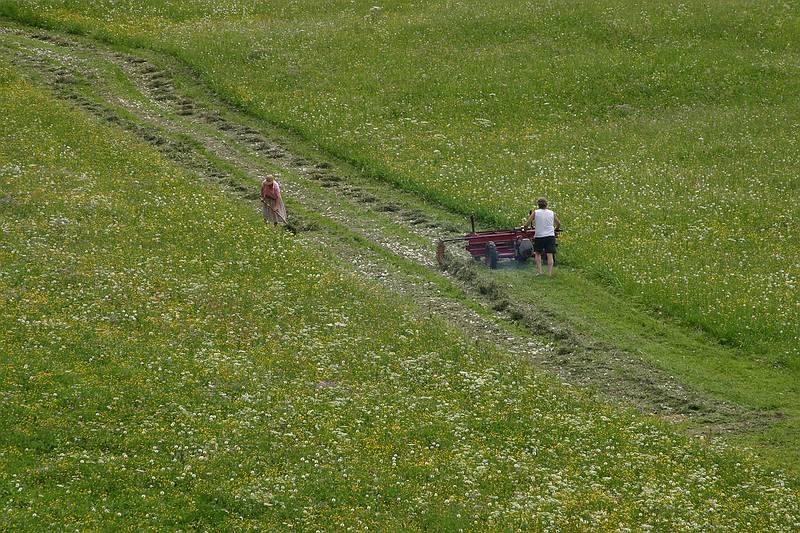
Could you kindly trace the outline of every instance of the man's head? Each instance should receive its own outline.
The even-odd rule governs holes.
[[[548,203],[546,198],[542,197],[541,197],[537,199],[537,204],[540,209],[544,209],[547,207]]]

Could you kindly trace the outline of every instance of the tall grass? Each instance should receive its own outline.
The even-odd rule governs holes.
[[[0,530],[262,529],[597,529],[734,529],[789,530],[800,525],[797,497],[777,475],[762,470],[741,454],[702,446],[638,416],[597,403],[535,374],[528,364],[507,359],[381,296],[284,232],[264,227],[256,210],[177,169],[149,147],[56,101],[0,62],[0,228],[4,234],[0,246]]]
[[[103,2],[7,1],[0,12],[13,17],[169,51],[189,63],[223,95],[262,116],[300,131],[332,152],[370,171],[460,211],[477,213],[499,225],[517,224],[539,195],[547,195],[570,231],[562,247],[564,259],[662,312],[709,331],[722,341],[749,348],[760,358],[797,368],[800,342],[800,232],[798,228],[798,119],[800,16],[789,4],[772,2],[584,2],[466,1],[385,2],[375,11],[372,1],[297,2],[283,1]]]

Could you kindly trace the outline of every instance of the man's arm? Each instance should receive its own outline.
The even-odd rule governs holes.
[[[536,210],[535,209],[531,211],[529,216],[526,222],[524,227],[528,228],[532,226],[531,225],[535,217],[535,212]]]
[[[556,215],[554,213],[555,229],[557,232],[560,228],[560,221]]]

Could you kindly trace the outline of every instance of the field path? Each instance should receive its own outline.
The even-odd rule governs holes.
[[[455,252],[449,255],[450,267],[443,273],[435,263],[435,241],[463,233],[468,223],[463,217],[370,177],[345,162],[333,158],[286,129],[259,121],[217,98],[203,82],[175,60],[145,50],[121,51],[89,40],[14,26],[0,26],[0,53],[26,71],[31,78],[103,121],[117,125],[158,148],[168,158],[258,207],[258,185],[265,172],[277,173],[287,199],[290,219],[289,229],[308,244],[309,262],[314,262],[314,250],[334,255],[357,272],[416,305],[421,314],[441,317],[476,340],[500,346],[514,357],[525,357],[538,367],[554,372],[567,384],[592,388],[611,399],[628,401],[645,412],[688,423],[694,432],[712,434],[750,429],[771,420],[763,414],[714,399],[688,387],[631,353],[581,336],[539,310],[535,302],[517,301],[513,288],[494,282],[491,273]]]

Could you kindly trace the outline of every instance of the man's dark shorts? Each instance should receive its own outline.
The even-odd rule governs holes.
[[[534,242],[533,246],[535,252],[546,253],[556,253],[556,240],[555,236],[547,236],[549,237],[534,238]]]

